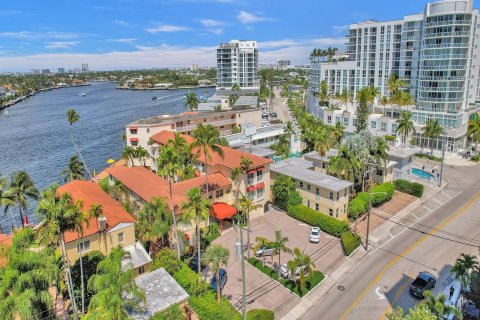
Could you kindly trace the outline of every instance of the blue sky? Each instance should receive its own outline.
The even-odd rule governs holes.
[[[33,68],[69,68],[78,67],[83,63],[88,63],[93,70],[125,69],[176,66],[187,66],[194,62],[204,67],[215,65],[215,47],[221,42],[227,42],[232,39],[258,40],[260,49],[260,61],[264,63],[274,62],[278,59],[290,59],[296,64],[305,64],[312,48],[334,46],[343,47],[345,31],[349,24],[370,19],[387,20],[400,18],[407,14],[420,13],[427,1],[411,0],[392,1],[388,0],[300,0],[296,1],[276,0],[113,0],[106,1],[79,0],[26,0],[22,1],[2,1],[0,8],[0,71],[27,71]]]

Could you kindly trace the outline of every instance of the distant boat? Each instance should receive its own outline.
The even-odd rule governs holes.
[[[86,93],[81,93],[81,96],[84,97],[86,96]]]
[[[153,96],[152,99],[153,100],[157,100],[158,99],[157,96]]]
[[[5,117],[9,117],[9,113],[7,109],[5,109],[4,113]]]

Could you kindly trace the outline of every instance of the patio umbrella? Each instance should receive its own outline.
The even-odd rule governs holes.
[[[107,162],[109,164],[111,164],[115,163],[115,160],[113,159],[108,159]]]

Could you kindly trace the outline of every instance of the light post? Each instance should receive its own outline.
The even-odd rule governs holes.
[[[240,223],[238,211],[237,213],[237,223],[239,228],[240,238],[240,242],[236,244],[236,251],[237,255],[241,258],[242,282],[242,320],[246,320],[246,292],[245,273],[245,269],[243,241],[243,228]]]
[[[442,139],[442,159],[441,163],[440,174],[438,183],[438,187],[441,187],[442,183],[443,175],[443,171],[445,154],[445,150],[447,142],[446,132],[445,132]]]

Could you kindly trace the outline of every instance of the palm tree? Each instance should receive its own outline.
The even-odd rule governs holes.
[[[383,107],[383,116],[385,116],[385,109],[387,104],[388,106],[389,100],[387,96],[382,96],[380,100],[380,105],[384,106]]]
[[[286,244],[289,240],[288,237],[283,236],[282,232],[278,230],[276,231],[275,232],[275,239],[272,243],[272,247],[276,250],[275,251],[278,255],[278,272],[280,276],[281,256],[281,252],[288,253],[292,253],[292,250],[287,247]]]
[[[248,250],[247,253],[249,259],[250,257],[250,213],[251,211],[256,209],[257,207],[248,196],[244,195],[243,195],[240,200],[240,206],[245,215],[247,223],[247,246]]]
[[[232,93],[233,91],[236,95],[240,90],[240,86],[236,83],[235,82],[232,86]]]
[[[370,156],[375,163],[379,165],[377,166],[385,167],[387,163],[388,157],[389,159],[388,153],[389,147],[386,141],[383,137],[375,137],[376,144],[376,148],[375,149],[370,151]]]
[[[177,256],[180,260],[180,241],[178,236],[178,232],[175,215],[175,209],[173,201],[173,196],[172,185],[175,181],[177,175],[179,171],[180,157],[177,151],[172,147],[167,145],[160,148],[157,160],[157,174],[165,179],[167,179],[169,183],[169,202],[172,218],[174,229],[173,231],[176,243]]]
[[[149,158],[150,155],[148,151],[144,148],[140,146],[136,148],[135,149],[135,157],[141,162],[144,167],[146,166],[146,159]]]
[[[209,198],[208,171],[208,160],[212,158],[212,153],[217,153],[222,159],[224,154],[222,147],[220,147],[224,145],[224,142],[220,135],[220,132],[213,126],[209,124],[205,125],[201,124],[198,124],[194,131],[192,135],[195,139],[192,145],[193,148],[197,148],[197,154],[203,153],[205,165],[205,175],[206,197]]]
[[[201,221],[208,218],[209,214],[209,210],[211,206],[210,202],[207,198],[203,200],[200,188],[196,187],[189,190],[186,195],[187,201],[182,204],[182,210],[184,210],[183,217],[184,221],[195,221],[198,261],[198,273],[201,274],[201,240],[200,225]]]
[[[444,133],[444,129],[439,122],[438,119],[434,119],[431,118],[427,119],[426,125],[423,129],[424,131],[423,135],[427,138],[430,139],[431,147],[431,154],[433,154],[433,140],[437,139]]]
[[[438,319],[442,319],[446,316],[450,314],[454,315],[461,320],[462,316],[460,310],[449,304],[446,304],[447,299],[444,293],[440,294],[436,297],[435,297],[430,290],[426,290],[423,294],[425,299],[420,303],[420,306],[423,306],[429,309],[432,313],[438,317]]]
[[[287,263],[287,267],[292,276],[295,277],[296,270],[299,268],[299,287],[301,293],[306,286],[306,280],[305,276],[308,275],[313,276],[313,269],[315,265],[309,255],[307,255],[303,252],[296,246],[293,251],[294,258]]]
[[[54,248],[49,247],[38,250],[29,250],[34,243],[35,239],[34,231],[30,228],[25,228],[18,231],[14,234],[12,245],[7,249],[5,253],[7,264],[2,270],[2,276],[0,276],[0,319],[38,319],[55,318],[54,314],[55,307],[54,302],[48,290],[54,283],[58,267],[55,263],[55,255]],[[59,287],[58,281],[55,287]]]
[[[328,86],[325,80],[324,80],[319,84],[318,95],[321,107],[322,106],[326,106],[329,98]]]
[[[344,146],[341,146],[338,155],[330,159],[327,171],[328,173],[337,177],[341,179],[349,181],[353,183],[355,182],[355,178],[358,177],[362,169],[362,164],[360,160],[356,157],[354,153]]]
[[[287,121],[287,122],[284,129],[285,134],[288,134],[289,136],[289,143],[288,141],[289,147],[289,153],[292,152],[292,147],[291,145],[292,137],[295,133],[294,127],[292,122],[291,121]]]
[[[215,275],[216,279],[217,299],[218,304],[220,304],[220,285],[219,272],[221,267],[228,265],[229,255],[230,255],[229,250],[217,244],[213,244],[207,248],[205,255],[205,260],[210,266],[212,271]],[[199,264],[200,266],[200,261]]]
[[[136,217],[135,232],[136,230],[137,239],[139,239],[147,246],[149,253],[153,256],[152,249],[155,249],[155,254],[158,250],[158,241],[160,241],[163,246],[165,237],[171,229],[172,223],[172,218],[170,214],[168,214],[168,206],[163,199],[157,198],[153,198],[150,202],[146,203]]]
[[[192,92],[188,92],[186,96],[185,108],[189,108],[191,112],[192,111],[198,109],[198,105],[200,101],[198,99],[196,93],[191,91]]]
[[[70,269],[68,263],[67,251],[65,246],[64,233],[67,231],[73,231],[78,230],[78,225],[86,219],[81,210],[83,204],[79,201],[74,202],[70,194],[65,193],[57,197],[57,187],[55,184],[44,190],[36,208],[36,216],[39,221],[42,221],[39,231],[39,242],[45,245],[54,245],[60,248],[61,253],[66,276],[68,291],[76,317],[78,320],[76,305],[76,300],[73,291],[73,284],[71,278]]]
[[[91,180],[92,178],[90,172],[76,143],[74,136],[73,128],[73,124],[79,121],[80,117],[76,111],[75,109],[69,109],[67,112],[67,119],[70,125],[70,133],[71,139],[76,151],[80,158],[90,178]]]
[[[316,137],[315,146],[314,148],[317,153],[323,158],[333,145],[332,137],[327,131],[329,130],[325,127],[321,127],[318,131]]]
[[[265,237],[261,236],[257,236],[255,239],[255,240],[258,244],[260,247],[269,248],[273,245],[272,244],[270,240]],[[266,255],[262,254],[263,262],[263,266],[265,266],[265,256]]]
[[[333,139],[335,145],[339,145],[344,134],[345,127],[344,126],[340,121],[337,121],[335,125],[336,126],[332,128],[334,129],[330,129],[331,131],[331,135]],[[328,127],[331,128],[333,127]]]
[[[468,290],[473,272],[478,270],[480,266],[476,257],[476,256],[468,254],[462,253],[455,263],[451,270],[457,280],[458,280],[462,283],[462,287],[466,290]]]
[[[79,158],[75,155],[70,158],[68,168],[62,170],[61,175],[64,176],[64,182],[66,182],[76,180],[83,180],[85,173],[85,169],[83,165],[78,159]]]
[[[475,151],[478,151],[478,144],[480,140],[480,116],[478,113],[474,113],[468,123],[468,128],[467,135],[475,145]]]
[[[5,206],[5,212],[7,212],[11,206],[15,205],[18,206],[20,218],[22,223],[23,228],[25,224],[24,213],[22,209],[26,211],[28,208],[28,200],[37,200],[39,196],[39,192],[38,190],[29,176],[25,171],[15,171],[11,173],[10,180],[8,187],[4,193],[2,197],[9,199]]]
[[[0,174],[0,207],[8,205],[14,205],[14,202],[9,198],[5,195],[5,191],[7,186],[7,179],[3,177],[2,176],[1,171]],[[10,212],[10,215],[14,224],[15,228],[17,228],[16,222]]]
[[[416,131],[413,121],[411,120],[412,114],[411,112],[407,111],[402,111],[401,114],[400,118],[396,120],[397,125],[396,132],[397,133],[402,135],[403,136],[403,140],[404,148],[406,143],[406,142],[410,133],[415,133]]]
[[[406,80],[400,78],[395,74],[391,74],[388,79],[387,82],[387,90],[389,91],[390,95],[391,96],[395,95],[399,90],[408,86],[408,84]]]
[[[339,99],[342,105],[346,106],[346,110],[348,113],[348,103],[350,99],[350,95],[347,89],[343,89],[342,93],[340,94]]]
[[[128,312],[131,310],[138,311],[141,309],[139,303],[145,301],[145,296],[141,289],[138,288],[134,280],[135,273],[133,269],[123,270],[122,265],[122,260],[125,254],[121,247],[115,247],[105,259],[98,264],[96,273],[88,280],[88,288],[95,292],[90,301],[88,312],[85,318],[86,320],[100,319],[125,320],[130,318]]]
[[[98,224],[98,219],[104,217],[103,206],[100,204],[92,204],[88,210],[87,215],[89,219],[95,219],[97,222]],[[100,232],[100,238],[102,235],[104,236],[105,252],[107,252],[107,246],[106,235],[105,230]]]
[[[127,162],[127,166],[134,166],[134,159],[136,156],[136,151],[134,147],[130,146],[125,146],[122,153],[122,159],[123,159]]]

